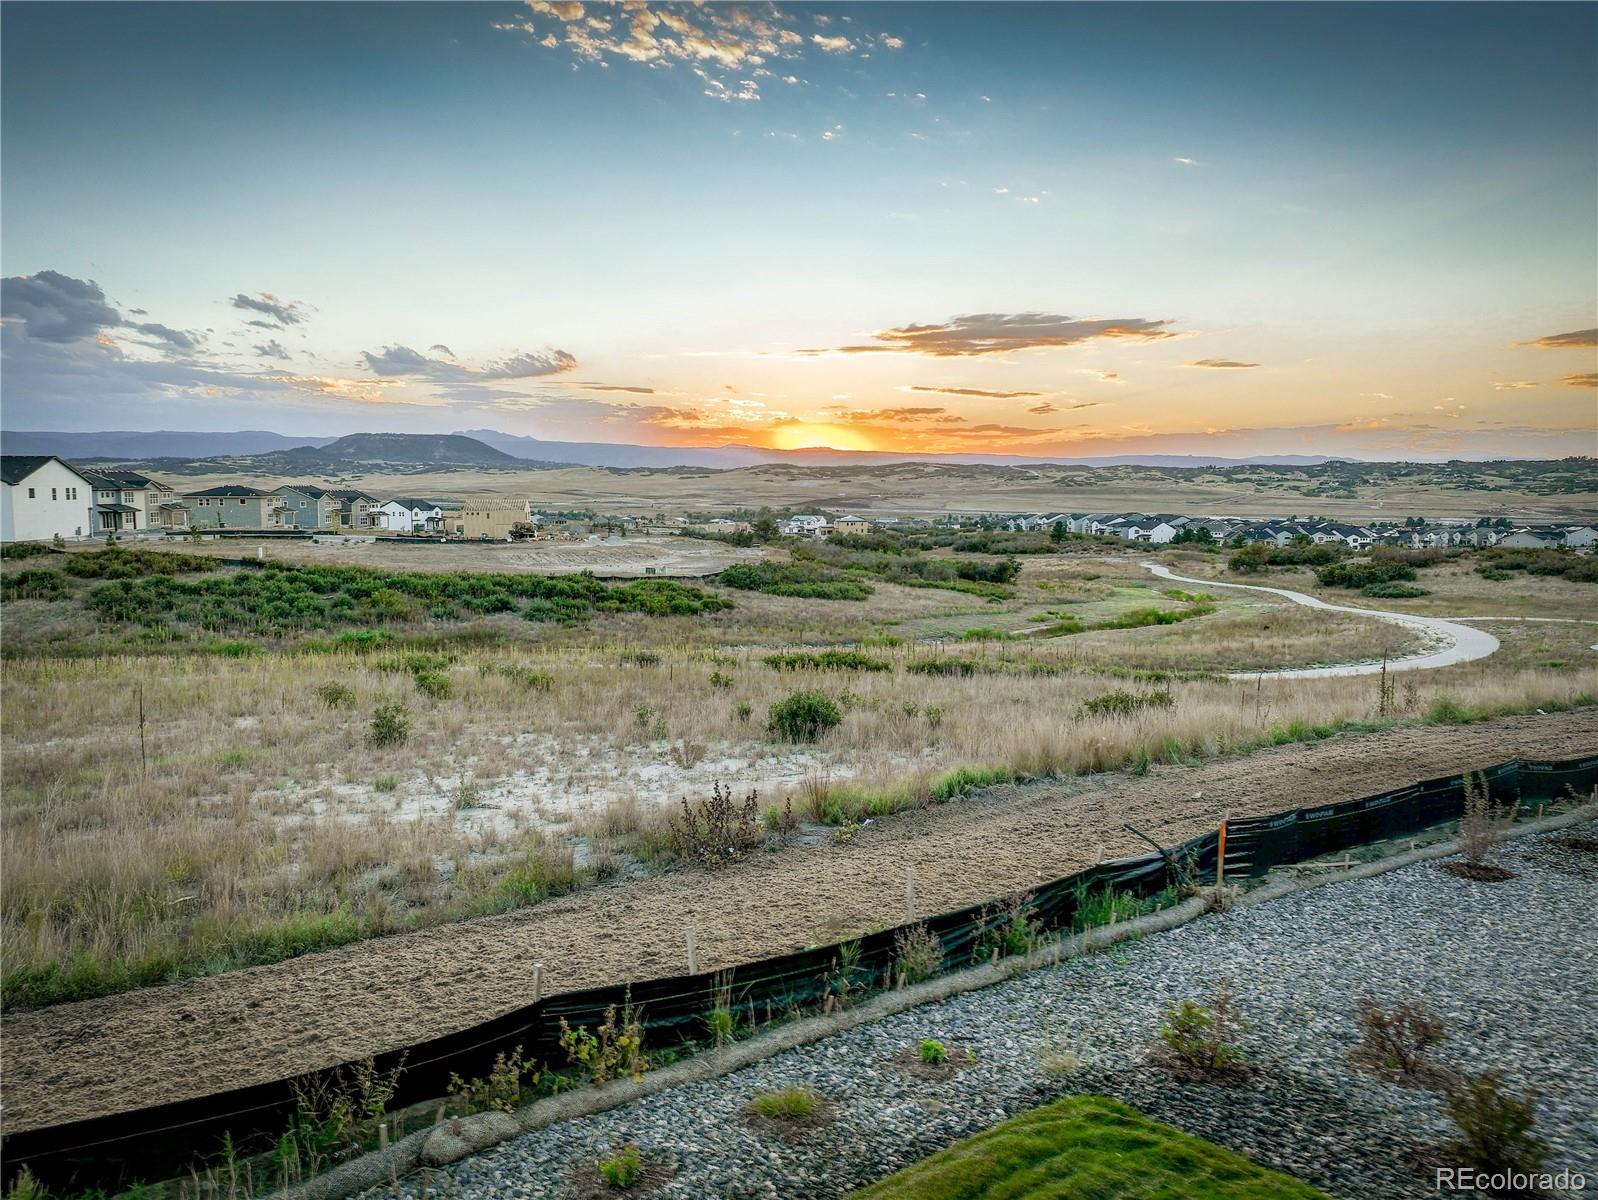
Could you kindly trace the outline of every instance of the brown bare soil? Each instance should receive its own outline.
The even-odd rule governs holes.
[[[942,911],[1022,890],[1105,858],[1140,853],[1145,847],[1121,826],[1130,822],[1167,845],[1214,827],[1223,813],[1245,816],[1343,800],[1516,757],[1565,757],[1598,752],[1598,708],[1504,719],[1467,726],[1414,727],[1262,750],[1193,767],[1156,767],[1145,777],[1109,774],[993,789],[970,799],[893,818],[863,829],[847,843],[811,845],[755,858],[711,875],[696,871],[590,890],[514,913],[362,943],[269,966],[4,1017],[7,1129],[43,1126],[197,1096],[320,1068],[456,1030],[528,1002],[533,962],[543,962],[546,991],[681,973],[686,928],[696,932],[701,969],[719,969],[903,920],[905,871],[914,868],[920,910]]]

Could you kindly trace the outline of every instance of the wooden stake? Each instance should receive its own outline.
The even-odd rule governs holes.
[[[141,776],[147,777],[147,760],[145,730],[146,726],[142,684],[136,688],[138,709],[138,726],[141,760]]]
[[[916,919],[916,905],[914,871],[913,867],[907,869],[905,881],[905,906],[907,923],[913,923]]]
[[[1103,861],[1104,851],[1104,846],[1101,844],[1097,844],[1095,860],[1094,866],[1101,865]]]
[[[1226,848],[1228,815],[1223,815],[1219,828],[1216,874],[1216,887],[1218,894],[1223,886],[1224,878],[1224,863]]]
[[[533,966],[533,1003],[539,1003],[542,998],[543,976],[543,962],[535,962]]]
[[[695,932],[691,926],[686,931],[686,951],[689,975],[695,975],[699,973]]]

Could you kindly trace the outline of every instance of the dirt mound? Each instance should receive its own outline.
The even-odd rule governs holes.
[[[346,947],[269,966],[4,1018],[7,1130],[55,1124],[248,1085],[334,1064],[465,1027],[529,1001],[533,962],[543,962],[546,992],[683,972],[684,930],[695,930],[701,970],[727,966],[903,920],[905,874],[913,867],[922,911],[947,910],[1031,886],[1106,859],[1147,849],[1121,826],[1131,822],[1166,845],[1215,827],[1223,812],[1240,817],[1348,799],[1516,757],[1566,757],[1598,752],[1598,709],[1454,726],[1410,728],[1264,750],[1191,768],[1158,767],[1144,777],[1106,775],[993,789],[975,797],[867,827],[847,843],[810,846],[758,858],[711,876],[695,871],[584,892],[524,911]]]

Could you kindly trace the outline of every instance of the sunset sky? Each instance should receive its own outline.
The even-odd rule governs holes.
[[[1598,453],[1598,5],[683,5],[535,0],[532,4],[5,4],[3,11],[3,421],[5,429],[269,429],[295,434],[488,428],[563,440],[1046,455],[1153,453],[1528,456]]]

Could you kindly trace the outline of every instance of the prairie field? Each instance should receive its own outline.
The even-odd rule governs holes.
[[[1564,620],[1502,625],[1503,649],[1478,663],[1380,678],[1230,679],[1226,673],[1396,658],[1425,648],[1421,635],[1379,620],[1308,610],[1266,593],[1169,585],[1140,566],[1146,555],[1087,545],[1080,552],[1030,555],[1007,585],[908,586],[872,579],[867,599],[839,600],[664,581],[548,591],[535,575],[438,577],[395,599],[401,576],[327,575],[326,586],[374,589],[283,615],[285,574],[187,563],[193,574],[158,575],[160,611],[140,606],[149,577],[104,584],[93,560],[41,583],[8,561],[3,699],[3,943],[7,1005],[28,1007],[278,959],[358,939],[514,908],[591,885],[676,868],[684,853],[672,820],[722,786],[753,808],[770,841],[831,839],[859,823],[1017,779],[1149,768],[1408,721],[1464,722],[1505,713],[1588,704],[1598,693],[1598,627],[1573,622],[1593,585],[1543,577],[1524,587],[1480,580],[1458,562],[1435,568],[1437,609],[1531,610]],[[1225,556],[1165,552],[1177,572],[1314,589],[1296,570],[1245,579],[1224,571]],[[778,715],[796,692],[823,706],[816,728],[787,726]],[[533,597],[525,614],[497,610],[502,587]],[[993,556],[939,553],[929,559],[987,565]]]

